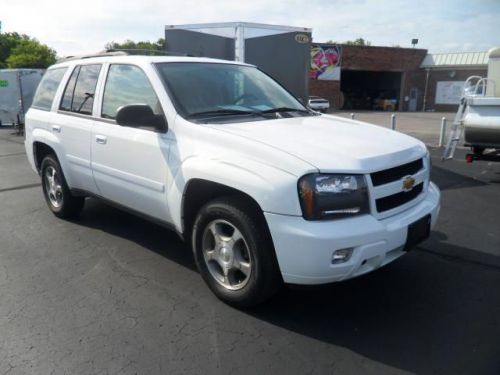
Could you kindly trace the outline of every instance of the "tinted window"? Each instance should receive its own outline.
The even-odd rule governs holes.
[[[92,110],[96,86],[101,66],[102,65],[82,65],[82,66],[75,68],[65,90],[61,104],[61,109],[83,114],[92,115]]]
[[[60,109],[68,111],[71,111],[73,99],[73,95],[76,82],[80,69],[80,66],[77,66],[73,71],[71,76],[68,82],[64,92],[60,107]]]
[[[52,103],[58,87],[67,69],[68,68],[57,68],[55,69],[51,69],[46,72],[41,81],[35,94],[32,106],[39,109],[50,110],[52,105]]]
[[[110,66],[104,91],[102,109],[102,117],[112,119],[116,117],[117,110],[122,106],[132,104],[145,104],[150,106],[155,114],[161,114],[163,113],[158,99],[154,90],[144,72],[136,66],[120,64],[114,64]]]

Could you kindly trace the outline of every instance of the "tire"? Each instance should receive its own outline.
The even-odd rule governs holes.
[[[474,154],[478,155],[482,155],[484,152],[485,148],[480,146],[472,146],[472,150]]]
[[[78,217],[84,205],[84,197],[76,197],[72,195],[64,177],[64,175],[57,159],[54,155],[48,155],[43,160],[41,166],[41,180],[44,197],[49,208],[55,216],[65,219],[72,219]]]
[[[236,307],[250,307],[262,303],[275,294],[283,283],[276,258],[272,240],[263,218],[260,218],[251,205],[243,203],[242,198],[228,197],[212,200],[201,208],[195,221],[192,232],[192,247],[197,267],[203,279],[216,296],[223,301]]]

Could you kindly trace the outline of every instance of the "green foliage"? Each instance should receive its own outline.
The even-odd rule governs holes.
[[[56,54],[54,50],[41,43],[35,39],[31,38],[27,35],[14,32],[9,32],[7,33],[0,33],[0,68],[46,68],[55,62],[56,58]]]
[[[352,41],[346,41],[342,44],[353,46],[371,46],[371,42],[368,41],[362,38],[358,38]]]
[[[52,49],[34,39],[29,39],[25,40],[21,40],[11,51],[10,55],[6,60],[8,68],[46,68],[55,63],[56,61],[56,52]]]
[[[329,39],[331,40],[326,41],[326,44],[342,44],[352,46],[371,46],[371,42],[366,40],[362,38],[356,38],[358,39],[342,42],[339,43],[339,42]]]
[[[160,51],[164,51],[166,46],[165,39],[161,38],[156,41],[157,42],[143,41],[135,42],[131,40],[127,40],[122,43],[119,43],[114,41],[106,44],[106,50],[141,50]]]
[[[12,50],[23,40],[29,40],[30,38],[26,35],[15,32],[9,32],[7,33],[0,33],[0,68],[6,68],[7,66],[6,60],[10,55]]]

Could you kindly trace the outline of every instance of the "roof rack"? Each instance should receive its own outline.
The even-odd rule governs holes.
[[[184,53],[180,53],[168,51],[164,51],[148,49],[108,49],[94,54],[83,55],[67,56],[57,60],[57,64],[58,63],[75,60],[91,58],[95,57],[118,56],[138,55],[153,56],[191,56]]]
[[[105,50],[97,53],[85,55],[80,55],[66,56],[62,58],[57,60],[57,63],[75,60],[90,58],[96,57],[113,56],[122,56],[127,55],[129,54],[122,51],[109,51]]]
[[[182,53],[162,50],[144,49],[107,49],[106,52],[111,53],[123,53],[129,55],[147,55],[168,56],[189,56],[185,53]]]

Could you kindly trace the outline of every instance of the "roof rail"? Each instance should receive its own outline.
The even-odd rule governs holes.
[[[188,54],[169,51],[165,51],[148,49],[107,49],[94,54],[83,55],[67,56],[57,60],[57,64],[58,63],[75,60],[91,58],[95,57],[118,56],[136,55],[157,56],[191,56]]]
[[[146,49],[107,49],[106,52],[111,53],[117,53],[121,52],[128,55],[148,55],[169,56],[188,56],[187,54],[183,53],[162,50]]]
[[[57,63],[75,60],[90,58],[96,57],[115,56],[120,56],[129,55],[128,53],[121,51],[106,51],[106,50],[94,54],[82,55],[66,56],[62,58],[57,60]]]

